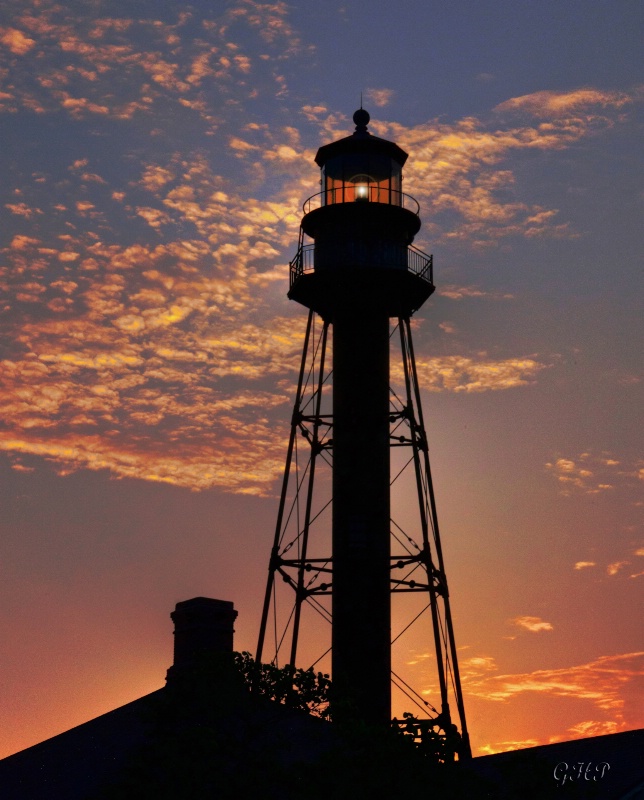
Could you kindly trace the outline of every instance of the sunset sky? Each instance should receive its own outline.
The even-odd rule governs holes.
[[[1,321],[0,758],[159,688],[172,661],[172,610],[176,602],[200,595],[232,600],[238,610],[236,650],[255,649],[306,311],[287,299],[288,263],[296,251],[302,203],[320,184],[313,156],[320,145],[351,133],[361,91],[374,134],[393,140],[409,153],[403,188],[420,202],[423,226],[414,244],[433,254],[436,292],[415,318],[414,333],[468,720],[474,755],[642,727],[642,588],[644,576],[642,414],[643,105],[642,45],[644,5],[636,0],[456,0],[263,3],[246,0],[223,2],[4,0],[0,14],[0,261]],[[433,682],[427,635],[408,637],[403,658],[420,691]]]

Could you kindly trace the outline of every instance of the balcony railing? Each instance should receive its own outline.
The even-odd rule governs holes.
[[[289,265],[290,273],[290,286],[293,286],[294,282],[302,275],[314,271],[314,243],[302,245],[295,256],[291,261]]]
[[[413,246],[407,246],[407,271],[416,275],[433,286],[433,256],[427,254]],[[301,246],[289,265],[290,271],[290,286],[292,287],[299,277],[306,273],[314,272],[315,244],[310,243]],[[372,271],[375,275],[381,267],[387,268],[387,263],[382,263]],[[391,264],[391,269],[400,269],[399,263]]]
[[[324,190],[308,198],[303,205],[304,214],[323,206],[341,203],[364,202],[378,203],[403,207],[418,216],[420,208],[418,202],[412,196],[396,190],[381,187],[377,185],[368,185],[359,188],[366,194],[363,196],[358,194],[356,185],[347,183],[335,188]]]

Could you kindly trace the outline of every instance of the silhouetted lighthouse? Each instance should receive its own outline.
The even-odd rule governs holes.
[[[402,169],[408,155],[397,145],[368,132],[369,115],[363,108],[354,113],[355,133],[318,149],[315,161],[321,169],[321,192],[305,202],[297,256],[292,260],[289,297],[310,309],[260,634],[257,657],[262,657],[279,575],[294,590],[295,602],[282,636],[276,635],[277,650],[290,637],[290,664],[296,664],[303,606],[310,603],[322,616],[330,614],[322,598],[332,596],[332,676],[336,703],[335,718],[352,717],[374,725],[391,725],[391,592],[428,592],[428,610],[432,616],[442,710],[435,709],[435,726],[454,736],[448,697],[447,663],[461,720],[462,754],[469,753],[451,620],[411,338],[410,317],[433,292],[432,258],[411,245],[421,225],[417,201],[402,192]],[[392,447],[410,447],[417,488],[419,521],[415,539],[406,532],[402,551],[393,555],[390,498]],[[320,459],[332,465],[331,554],[313,555],[313,524],[320,514],[315,507],[315,474]],[[390,387],[390,318],[396,319],[401,344],[405,398],[401,400]],[[306,469],[299,464],[298,434],[306,439],[309,450]],[[332,375],[328,372],[327,345],[330,325],[332,330]],[[324,404],[332,378],[332,405],[329,413]],[[294,535],[286,534],[296,515]],[[300,472],[293,478],[294,462]]]

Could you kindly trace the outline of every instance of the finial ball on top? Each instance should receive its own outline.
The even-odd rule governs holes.
[[[370,120],[370,116],[368,112],[364,109],[360,108],[353,115],[353,120],[356,125],[356,130],[366,130],[368,124]]]

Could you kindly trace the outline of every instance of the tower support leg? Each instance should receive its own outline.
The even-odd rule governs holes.
[[[429,455],[429,451],[423,415],[410,321],[410,318],[398,318],[406,391],[406,415],[410,430],[410,441],[412,446],[421,523],[423,565],[426,571],[438,672],[441,701],[441,726],[447,736],[451,738],[456,727],[452,721],[448,697],[449,692],[448,675],[455,701],[461,727],[459,751],[459,758],[471,758],[471,748],[467,729],[458,661],[450,604]]]

